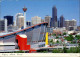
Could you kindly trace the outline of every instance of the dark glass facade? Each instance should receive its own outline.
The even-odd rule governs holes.
[[[28,26],[31,26],[31,22],[26,22],[27,27]]]
[[[65,23],[64,18],[62,15],[60,18],[60,27],[64,27],[65,25],[64,21]]]
[[[5,21],[4,20],[0,20],[0,31],[4,31],[5,23]]]
[[[4,19],[7,19],[8,24],[7,22],[8,26],[11,25],[13,25],[13,16],[4,16]]]
[[[51,23],[51,27],[58,27],[57,16],[57,9],[55,5],[52,9],[52,16]]]

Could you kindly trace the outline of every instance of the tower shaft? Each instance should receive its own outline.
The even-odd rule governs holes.
[[[24,28],[26,28],[26,12],[24,12]]]

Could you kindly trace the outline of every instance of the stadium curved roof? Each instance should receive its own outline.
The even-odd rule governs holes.
[[[43,22],[38,24],[37,24],[26,28],[15,32],[10,33],[5,35],[1,35],[0,37],[4,37],[10,35],[23,31],[34,27],[42,24],[47,24],[45,25],[49,24],[47,22]]]

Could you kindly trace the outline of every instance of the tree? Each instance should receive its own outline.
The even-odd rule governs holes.
[[[54,49],[53,48],[52,53],[63,53],[63,50],[61,49]]]
[[[17,52],[13,52],[16,53],[26,53],[23,51],[15,51]]]
[[[54,43],[52,38],[49,42],[49,43],[51,47]]]
[[[56,37],[57,40],[59,37]]]
[[[78,41],[80,39],[80,35],[77,35],[75,36]]]
[[[66,37],[64,37],[67,41],[71,41],[75,38],[71,35],[70,35]]]
[[[53,39],[51,39],[50,42],[51,44],[53,41]]]
[[[63,35],[66,35],[68,33],[64,32]]]
[[[65,53],[67,52],[66,47],[63,48],[63,49],[64,54]]]
[[[56,34],[52,34],[52,36],[56,36]]]
[[[58,39],[56,43],[59,43]]]

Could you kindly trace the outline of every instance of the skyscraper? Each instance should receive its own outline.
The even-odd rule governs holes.
[[[57,20],[57,9],[55,5],[52,9],[52,19],[53,17],[56,22]]]
[[[23,16],[23,13],[17,13],[15,17],[16,18],[15,21],[15,26],[18,26],[19,28],[19,16]]]
[[[60,16],[60,27],[64,27],[65,26],[64,21],[64,17],[62,16],[64,15]]]
[[[35,16],[33,17],[32,18],[32,25],[35,25],[41,23],[41,17]]]
[[[24,16],[20,16],[18,17],[19,19],[19,23],[18,28],[20,28],[24,26]]]
[[[60,20],[58,20],[58,27],[60,27]]]
[[[13,16],[4,16],[4,19],[8,19],[7,20],[8,27],[10,25],[13,25]]]
[[[51,27],[58,27],[57,16],[57,9],[55,5],[52,9],[52,16],[51,23]]]
[[[51,16],[47,16],[49,15],[45,16],[45,22],[49,23],[48,24],[48,27],[50,27],[50,24]]]
[[[5,20],[0,20],[0,31],[4,31],[5,29],[4,30],[5,24]]]

